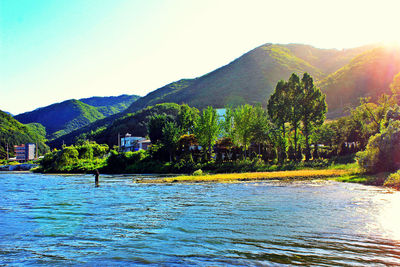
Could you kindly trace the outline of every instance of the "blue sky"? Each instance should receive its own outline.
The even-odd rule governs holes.
[[[175,80],[198,77],[228,63],[248,51],[264,43],[303,43],[322,48],[349,48],[377,42],[400,42],[398,33],[400,2],[395,0],[369,1],[346,0],[326,1],[308,0],[300,1],[282,0],[278,1],[256,0],[167,0],[127,1],[113,0],[0,0],[0,109],[16,114],[54,103],[73,98],[127,94],[143,95]]]

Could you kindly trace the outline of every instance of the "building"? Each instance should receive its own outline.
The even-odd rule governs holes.
[[[147,150],[151,143],[150,141],[143,137],[132,136],[128,132],[125,136],[120,139],[120,146],[121,152],[125,152],[143,150]]]
[[[141,140],[136,143],[135,147],[135,151],[138,150],[146,150],[150,147],[151,143],[151,141],[146,139],[147,140]]]
[[[26,144],[16,145],[15,144],[14,149],[16,156],[16,161],[20,162],[24,162],[35,159],[35,156],[36,144],[32,143],[28,143]]]

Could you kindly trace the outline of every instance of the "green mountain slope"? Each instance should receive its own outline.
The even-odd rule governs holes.
[[[330,73],[345,65],[357,54],[366,50],[370,47],[345,50],[325,49],[319,49],[308,45],[292,44],[288,45],[266,44],[255,49],[243,55],[229,64],[199,78],[190,80],[182,80],[170,84],[152,92],[133,103],[128,109],[129,112],[134,112],[147,106],[167,102],[183,103],[200,108],[204,108],[208,105],[219,107],[230,105],[265,103],[273,91],[277,82],[282,79],[288,79],[292,72],[300,74],[307,71],[317,80],[324,78]]]
[[[390,93],[389,85],[393,80],[394,76],[400,71],[400,48],[390,48],[380,47],[368,51],[354,58],[350,63],[328,76],[317,84],[327,96],[328,110],[329,117],[336,117],[341,115],[347,106],[353,106],[359,104],[359,97],[370,97],[373,102],[383,93]]]
[[[15,116],[15,118],[22,123],[33,123],[33,122],[42,124],[46,129],[49,139],[63,135],[97,120],[106,117],[96,109],[96,108],[76,100],[68,100],[63,102],[54,104]]]
[[[6,145],[7,143],[10,149],[10,154],[13,155],[13,145],[19,145],[25,143],[38,143],[39,152],[42,154],[49,149],[45,142],[46,141],[45,137],[46,133],[45,128],[41,125],[36,123],[34,124],[29,124],[25,125],[19,122],[11,116],[0,110],[0,158],[6,158]]]
[[[96,107],[98,111],[102,113],[106,117],[120,112],[126,109],[127,108],[140,97],[136,95],[128,95],[124,94],[124,95],[117,96],[103,97],[94,97],[79,99],[79,101],[80,101],[91,106]]]

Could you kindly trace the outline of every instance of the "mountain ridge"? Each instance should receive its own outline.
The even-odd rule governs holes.
[[[120,112],[126,109],[128,105],[135,101],[140,96],[132,95],[120,95],[122,96],[108,97],[96,97],[84,98],[80,100],[72,99],[53,104],[43,107],[38,108],[32,111],[16,115],[15,119],[25,124],[30,123],[40,123],[46,128],[47,136],[50,139],[56,138],[82,127],[95,121]],[[86,104],[88,103],[93,105]]]
[[[128,112],[134,112],[151,105],[172,102],[180,104],[184,103],[199,108],[203,108],[209,105],[220,108],[226,105],[232,105],[264,103],[272,93],[277,82],[282,79],[288,79],[292,72],[300,74],[307,72],[317,80],[324,78],[329,74],[323,71],[335,71],[351,61],[356,55],[375,47],[375,45],[370,45],[357,48],[340,50],[332,49],[320,49],[309,45],[299,44],[289,44],[285,45],[268,43],[257,47],[223,66],[202,76],[192,79],[183,79],[168,84],[151,92],[134,103],[128,108]],[[322,69],[314,66],[305,60],[313,57],[317,65],[321,67],[325,61],[326,67]]]

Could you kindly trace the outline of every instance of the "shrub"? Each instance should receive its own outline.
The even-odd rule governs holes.
[[[390,174],[388,178],[385,180],[384,185],[385,186],[392,187],[398,189],[400,189],[400,170],[397,171],[397,172]]]
[[[193,176],[199,176],[203,175],[203,171],[200,169],[197,170],[193,172]]]
[[[400,169],[400,121],[396,121],[390,123],[387,128],[380,133],[373,136],[369,139],[368,144],[365,150],[357,153],[357,160],[361,168],[365,171],[369,173],[388,172],[392,172],[396,170]]]

